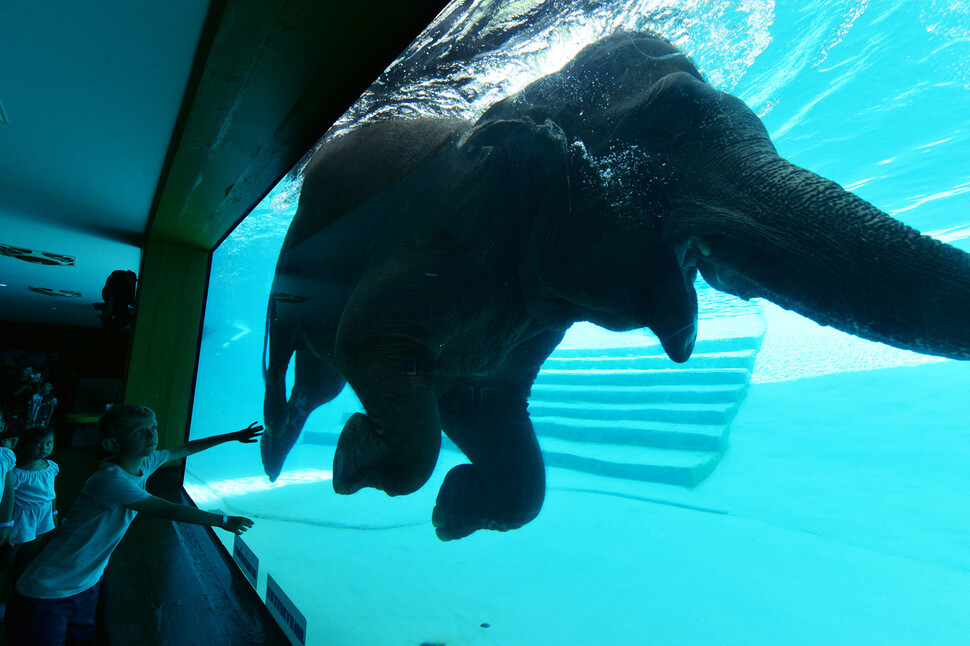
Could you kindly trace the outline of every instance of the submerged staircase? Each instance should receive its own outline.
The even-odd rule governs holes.
[[[562,345],[546,360],[535,382],[529,402],[530,415],[547,465],[614,477],[692,487],[698,484],[714,470],[726,449],[729,425],[746,393],[764,333],[763,327],[756,326],[718,338],[699,340],[690,361],[680,365],[671,361],[654,338],[622,336],[623,345],[611,345],[609,333],[601,334],[592,347]]]

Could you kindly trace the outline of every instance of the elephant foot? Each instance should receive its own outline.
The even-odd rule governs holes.
[[[271,414],[266,416],[267,431],[260,437],[260,453],[265,473],[271,482],[275,482],[282,470],[285,460],[299,438],[309,413],[306,403],[306,398],[296,392],[289,402],[278,408]]]
[[[392,496],[409,494],[421,487],[427,480],[433,470],[437,455],[436,450],[428,456],[418,454],[390,441],[390,436],[381,428],[377,426],[363,413],[355,413],[346,423],[338,441],[333,464],[333,488],[336,493],[345,495],[354,493],[365,487],[377,488]]]
[[[480,470],[471,464],[462,464],[451,469],[442,483],[432,515],[432,522],[439,540],[446,541],[460,539],[482,529],[505,531],[521,527],[536,517],[541,506],[541,496],[538,503],[528,503],[528,497],[521,491],[509,492],[507,496],[499,493],[485,479]]]
[[[294,432],[288,431],[279,434],[265,433],[260,437],[260,453],[264,471],[271,482],[275,482],[281,473],[286,457],[295,444],[300,434],[300,428]]]

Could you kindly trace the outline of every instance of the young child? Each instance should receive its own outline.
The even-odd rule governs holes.
[[[57,515],[54,482],[59,469],[57,464],[48,459],[54,447],[54,430],[46,426],[31,426],[24,431],[15,449],[17,460],[13,480],[15,495],[12,530],[10,540],[13,547],[13,561],[11,576],[14,581],[40,550],[42,541],[40,537],[54,529]]]
[[[139,511],[171,520],[218,527],[239,535],[254,524],[247,518],[207,512],[189,505],[175,504],[145,492],[145,482],[152,473],[164,464],[229,441],[256,442],[264,427],[253,424],[240,431],[192,441],[173,449],[156,451],[157,427],[154,413],[144,406],[121,404],[108,409],[99,421],[103,447],[112,454],[89,479],[48,544],[27,568],[18,580],[6,610],[8,646],[61,643],[68,637],[81,644],[94,633],[94,617],[101,577],[111,554],[124,535],[130,523]]]

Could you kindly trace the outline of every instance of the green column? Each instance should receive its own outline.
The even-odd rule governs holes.
[[[159,447],[164,448],[179,445],[185,441],[194,384],[194,373],[203,315],[203,306],[210,254],[207,249],[169,242],[149,241],[144,252],[130,356],[124,391],[124,402],[141,404],[154,409],[158,421]]]

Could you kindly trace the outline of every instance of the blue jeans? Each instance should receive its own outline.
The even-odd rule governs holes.
[[[69,597],[57,599],[36,599],[22,596],[15,591],[7,604],[5,619],[7,631],[8,646],[42,646],[83,645],[91,639],[95,630],[95,616],[100,586],[100,582],[90,588]]]

